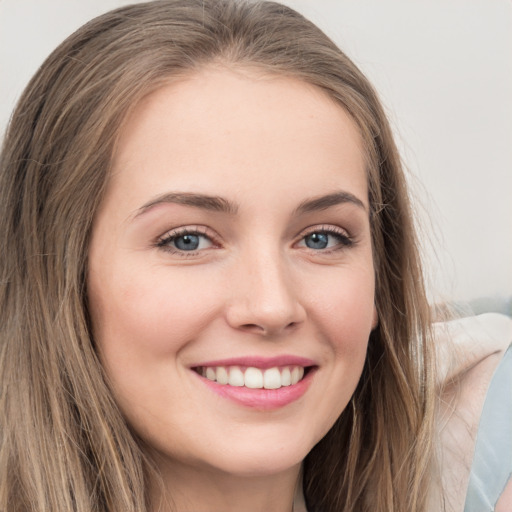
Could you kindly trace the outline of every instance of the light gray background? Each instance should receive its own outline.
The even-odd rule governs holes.
[[[427,234],[423,237],[430,280],[429,288],[432,300],[468,300],[480,297],[510,297],[512,293],[512,2],[508,0],[425,0],[412,2],[403,0],[284,0],[322,27],[364,71],[378,90],[389,114],[409,173],[419,216]],[[33,73],[55,46],[87,20],[110,9],[130,3],[122,0],[0,0],[0,133],[4,131],[10,114],[21,91]]]

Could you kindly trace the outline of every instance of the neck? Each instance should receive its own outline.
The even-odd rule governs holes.
[[[152,511],[171,512],[233,512],[242,510],[246,512],[293,512],[300,512],[304,510],[300,477],[300,466],[296,466],[278,474],[243,476],[229,474],[210,469],[179,466],[181,468],[159,467],[161,478],[151,484],[151,495]]]

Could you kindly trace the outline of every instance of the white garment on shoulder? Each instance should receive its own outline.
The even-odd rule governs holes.
[[[492,313],[435,324],[435,335],[439,358],[439,384],[442,415],[440,425],[442,475],[447,512],[459,512],[463,510],[467,492],[472,493],[475,486],[474,478],[470,480],[477,436],[481,415],[492,378],[503,359],[506,350],[512,341],[512,319],[503,315]],[[466,511],[491,512],[496,501],[493,497],[493,489],[484,488],[482,481],[478,486],[480,495],[488,495],[488,503],[495,502],[486,508],[467,509]],[[511,398],[508,394],[508,404],[505,404],[507,392],[505,390],[497,400],[502,400],[505,408],[512,408]],[[502,463],[506,468],[508,461],[503,452]],[[492,473],[507,471],[501,467]],[[490,417],[489,420],[493,425],[496,420]]]

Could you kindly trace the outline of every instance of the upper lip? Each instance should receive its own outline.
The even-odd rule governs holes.
[[[271,357],[251,356],[246,356],[209,361],[205,361],[197,364],[192,365],[193,368],[198,367],[241,366],[265,369],[276,367],[289,366],[297,366],[308,367],[317,365],[313,360],[299,356],[291,355],[282,355]]]

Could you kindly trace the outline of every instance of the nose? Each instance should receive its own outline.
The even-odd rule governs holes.
[[[238,330],[266,336],[275,336],[296,328],[306,319],[306,311],[300,299],[299,283],[293,279],[289,265],[279,254],[261,253],[248,258],[243,258],[232,275],[230,288],[232,292],[226,313],[227,321],[230,326]]]

